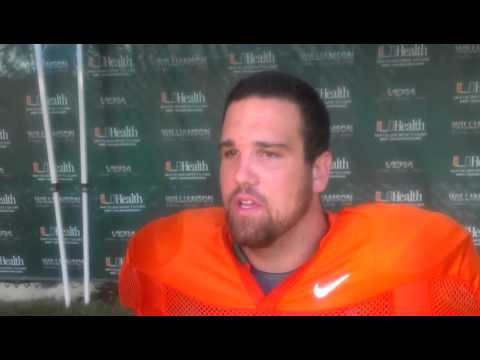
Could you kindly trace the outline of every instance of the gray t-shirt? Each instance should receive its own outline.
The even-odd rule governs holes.
[[[264,294],[268,294],[292,273],[295,271],[291,271],[282,273],[272,273],[261,271],[251,266],[251,272],[262,289]]]

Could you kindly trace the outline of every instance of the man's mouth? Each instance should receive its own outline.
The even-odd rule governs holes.
[[[233,204],[236,211],[241,213],[250,212],[258,210],[262,208],[262,205],[260,201],[254,197],[253,196],[245,195],[240,194],[235,197],[233,201]]]

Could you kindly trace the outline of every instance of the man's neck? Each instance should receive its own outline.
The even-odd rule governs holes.
[[[257,269],[265,272],[276,273],[280,273],[292,271],[303,265],[315,252],[319,244],[321,239],[328,229],[328,221],[320,206],[312,205],[302,219],[291,229],[273,242],[269,247],[257,249],[246,247],[241,247],[249,262]]]

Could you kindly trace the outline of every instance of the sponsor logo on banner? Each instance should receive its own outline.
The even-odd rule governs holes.
[[[55,141],[64,142],[73,142],[75,139],[75,129],[64,129],[62,130],[58,130],[52,131],[52,135]],[[45,134],[44,130],[27,130],[27,138],[30,143],[45,143]]]
[[[339,178],[344,179],[351,175],[352,171],[351,170],[351,161],[346,157],[336,157],[332,162],[330,176],[332,178]]]
[[[350,90],[347,86],[338,85],[338,86],[331,88],[328,87],[316,88],[316,90],[320,97],[324,102],[328,109],[345,109],[349,107],[352,103],[351,99]]]
[[[200,91],[192,91],[188,92],[182,91],[171,91],[173,92],[162,91],[160,94],[160,109],[166,113],[177,112],[202,112],[209,107],[204,92]]]
[[[109,232],[105,238],[106,241],[127,241],[135,235],[135,229],[115,228]]]
[[[18,255],[13,255],[11,256],[0,256],[0,273],[23,273],[28,269],[25,265],[25,261],[23,257]]]
[[[387,99],[402,100],[409,100],[413,98],[417,98],[417,92],[415,87],[388,87],[386,90],[385,94]]]
[[[465,226],[465,227],[470,233],[473,239],[474,243],[475,246],[480,247],[480,226],[470,225]]]
[[[19,210],[19,206],[17,204],[17,200],[15,194],[11,193],[0,192],[0,213],[14,213]]]
[[[129,126],[128,125],[123,127],[94,127],[94,143],[99,146],[106,147],[131,146],[137,146],[138,143],[141,142],[138,129],[133,125]]]
[[[353,49],[341,49],[337,50],[322,50],[300,51],[299,54],[301,61],[306,65],[352,65],[354,61],[354,53]]]
[[[172,181],[199,180],[205,180],[211,177],[211,175],[209,167],[205,160],[182,161],[180,160],[171,162],[173,161],[167,160],[164,164],[164,176],[168,179]]]
[[[90,55],[87,61],[88,70],[87,71],[88,75],[95,77],[123,76],[130,76],[135,74],[135,69],[134,62],[132,57],[127,55],[123,56],[112,56]]]
[[[165,70],[173,68],[204,67],[207,65],[207,57],[197,54],[190,56],[179,56],[172,54],[167,57],[158,57],[153,60],[153,65],[156,70]]]
[[[326,206],[326,207],[341,206],[347,206],[352,204],[353,202],[353,194],[351,193],[322,193],[321,196],[322,204]]]
[[[270,50],[263,51],[248,51],[237,53],[229,53],[227,61],[228,61],[228,70],[235,74],[246,74],[260,71],[273,70],[279,69],[278,68],[276,57],[274,53]]]
[[[471,59],[480,57],[480,44],[458,44],[454,46],[455,48],[455,53],[458,59]]]
[[[82,241],[82,237],[80,227],[75,225],[64,226],[63,233],[65,244],[72,245],[79,245]],[[58,244],[58,233],[57,226],[40,226],[39,229],[40,241],[47,245],[54,244]]]
[[[354,129],[354,125],[352,124],[332,124],[330,127],[331,132],[333,138],[333,136],[338,137],[350,137],[353,135]]]
[[[480,134],[480,120],[460,120],[458,121],[452,121],[451,123],[451,127],[452,135]]]
[[[53,269],[59,268],[61,264],[60,259],[61,258],[53,258],[48,257],[40,259],[44,268],[48,268]],[[83,267],[83,259],[79,258],[67,258],[66,261],[67,266],[72,267]]]
[[[59,93],[53,96],[49,96],[47,99],[47,102],[49,114],[60,114],[64,115],[70,112],[71,110],[69,99],[65,93]],[[41,115],[41,104],[40,95],[36,94],[36,95],[27,94],[25,97],[26,110],[27,114],[32,115]]]
[[[110,108],[123,108],[132,106],[125,96],[99,96],[98,99],[97,108],[103,109]]]
[[[456,83],[454,101],[460,104],[472,104],[480,102],[480,80],[470,80],[468,81],[457,81]]]
[[[0,244],[8,242],[15,239],[16,238],[14,234],[13,230],[10,229],[0,228]]]
[[[100,209],[107,213],[134,213],[143,211],[146,208],[143,197],[140,193],[136,192],[130,193],[101,193],[99,196]]]
[[[448,197],[449,203],[453,206],[479,206],[480,204],[480,192],[460,192],[451,191],[448,193]]]
[[[160,131],[161,137],[163,141],[211,141],[211,128],[168,128],[166,129],[161,129]]]
[[[45,59],[44,58],[43,63],[44,72],[48,73],[63,72],[67,72],[69,69],[69,64],[67,60],[66,59],[60,60],[51,60]],[[29,61],[28,61],[26,65],[27,72],[30,73],[36,73],[36,64],[34,60],[33,59]]]
[[[452,161],[450,173],[456,176],[480,176],[480,155],[473,154],[471,155],[464,155],[466,156],[454,155],[452,157]]]
[[[101,175],[106,176],[127,176],[132,174],[132,166],[133,165],[117,163],[119,164],[108,164],[104,166],[104,170],[101,174]]]
[[[375,137],[380,141],[417,141],[422,140],[426,135],[427,137],[426,125],[422,118],[413,118],[409,119],[386,120],[378,120],[376,123]]]
[[[124,260],[123,257],[115,257],[107,256],[109,257],[105,257],[105,271],[111,275],[116,275],[119,273]]]
[[[418,168],[414,160],[404,159],[390,159],[382,162],[382,167],[377,172],[390,173],[416,173],[423,172],[423,170]]]
[[[184,207],[206,207],[214,205],[214,196],[210,194],[198,194],[192,195],[183,194],[179,195],[165,195],[165,206],[169,208]]]
[[[9,134],[7,130],[3,128],[0,128],[0,149],[4,149],[8,148],[11,144],[11,142],[9,138]]]
[[[417,189],[411,189],[405,191],[399,190],[377,191],[375,193],[375,201],[379,202],[408,204],[423,207],[424,205],[423,199],[423,195],[421,191]]]
[[[420,66],[424,65],[430,61],[429,52],[429,48],[423,44],[399,44],[397,45],[382,45],[377,48],[377,64],[384,68],[393,67],[397,67]]]
[[[50,195],[34,195],[34,203],[36,208],[48,208],[53,206],[53,197]],[[73,195],[60,195],[60,202],[62,206],[80,207],[81,201],[81,197]]]
[[[77,179],[78,175],[75,167],[71,161],[66,160],[59,163],[57,163],[56,167],[58,179],[64,181],[72,181]],[[48,161],[42,161],[40,162],[36,161],[32,163],[32,177],[39,181],[50,181],[49,166]]]

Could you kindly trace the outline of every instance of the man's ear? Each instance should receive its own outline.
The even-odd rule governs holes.
[[[312,170],[313,182],[313,191],[316,193],[322,193],[326,189],[329,179],[330,175],[330,171],[332,160],[332,156],[329,150],[325,151],[316,158],[313,164]]]

